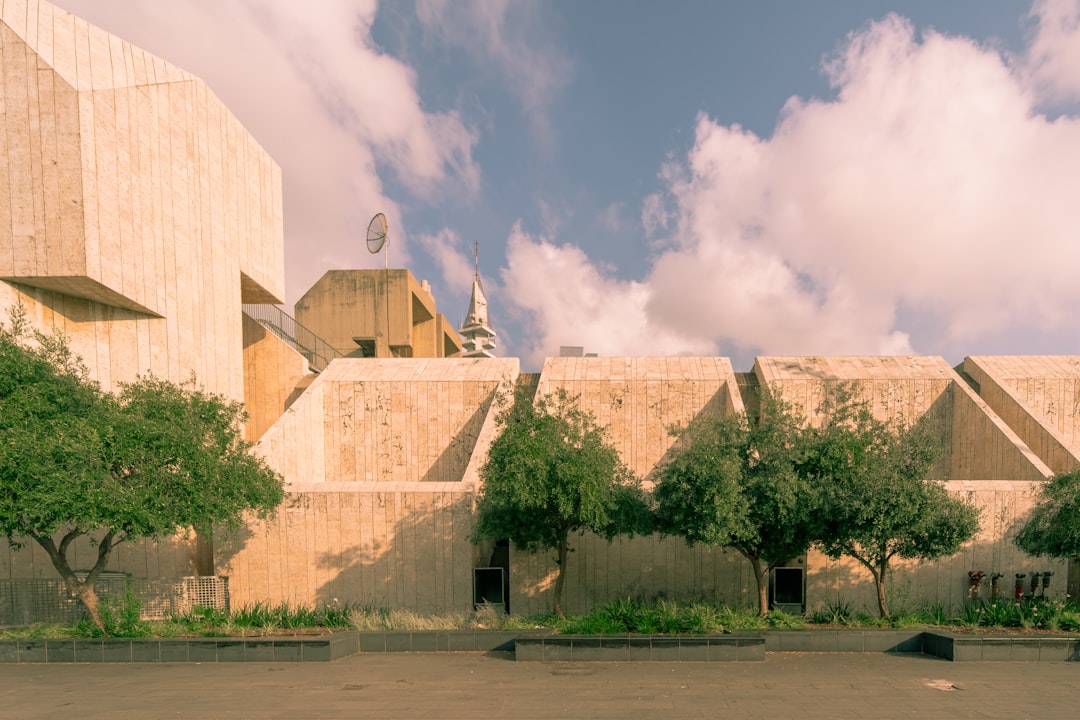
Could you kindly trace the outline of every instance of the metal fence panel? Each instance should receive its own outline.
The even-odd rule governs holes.
[[[229,608],[228,577],[134,578],[121,575],[112,575],[98,579],[93,586],[101,601],[122,601],[129,587],[142,604],[142,619],[166,619],[173,615],[183,615],[198,606],[227,612]],[[61,579],[18,579],[14,580],[0,580],[0,626],[24,626],[39,622],[65,624],[73,624],[87,617],[86,609]]]

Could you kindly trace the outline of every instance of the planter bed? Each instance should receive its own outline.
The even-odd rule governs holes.
[[[974,661],[979,662],[1014,661],[1033,662],[1080,662],[1080,636],[1028,635],[1017,636],[999,635],[973,635],[934,630],[923,632],[923,653],[953,661],[962,662]]]
[[[764,661],[766,645],[764,634],[757,632],[719,635],[539,635],[522,634],[515,641],[515,660],[523,661]]]
[[[0,662],[28,663],[115,662],[182,662],[329,662],[358,652],[358,636],[354,631],[313,636],[187,638],[87,639],[35,639],[0,641]]]
[[[316,635],[261,637],[98,639],[29,639],[0,641],[0,663],[167,662],[329,662],[357,653],[412,652],[512,652],[518,661],[765,661],[767,652],[919,653],[957,662],[1080,662],[1080,635],[972,635],[939,630],[828,629],[824,630],[744,631],[718,635],[564,635],[541,631],[496,630],[339,632]]]

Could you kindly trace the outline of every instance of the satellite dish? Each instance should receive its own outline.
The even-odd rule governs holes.
[[[388,229],[387,219],[384,214],[380,212],[375,215],[368,224],[366,241],[368,251],[373,254],[380,252],[386,246]]]

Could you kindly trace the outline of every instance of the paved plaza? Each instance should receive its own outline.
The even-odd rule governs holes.
[[[953,663],[920,655],[770,653],[765,663],[565,663],[515,662],[509,654],[453,653],[425,654],[379,654],[355,655],[333,663],[285,664],[142,664],[0,665],[0,717],[5,718],[488,718],[735,718],[744,719],[823,718],[1076,718],[1080,692],[1080,663]]]

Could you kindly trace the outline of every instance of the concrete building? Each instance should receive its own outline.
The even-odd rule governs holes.
[[[732,414],[752,405],[757,387],[769,385],[816,422],[829,387],[849,382],[881,418],[937,417],[945,429],[946,456],[940,469],[952,492],[973,498],[983,509],[983,531],[957,556],[938,563],[899,563],[892,585],[910,598],[957,604],[966,596],[966,571],[1053,571],[1065,579],[1065,564],[1027,558],[1010,541],[1045,478],[1080,465],[1080,358],[967,358],[957,372],[939,358],[758,358],[751,372],[736,373],[727,358],[550,358],[538,376],[523,378],[516,358],[490,358],[492,331],[477,276],[463,344],[424,286],[406,270],[336,270],[328,272],[296,305],[296,328],[243,314],[241,306],[280,303],[284,286],[281,180],[277,166],[202,81],[44,2],[0,3],[0,58],[3,98],[0,167],[0,313],[21,303],[36,328],[62,330],[106,389],[146,371],[179,382],[194,372],[205,388],[246,402],[257,451],[286,478],[291,497],[270,522],[251,522],[237,538],[219,539],[212,548],[194,538],[120,548],[109,568],[145,577],[173,577],[200,573],[229,575],[234,603],[361,601],[426,611],[470,608],[473,569],[498,564],[509,571],[509,602],[514,613],[547,609],[555,558],[510,550],[506,561],[491,547],[469,543],[480,468],[497,430],[495,416],[516,383],[526,381],[541,395],[564,389],[594,415],[631,469],[649,484],[677,440],[669,431],[704,414]],[[578,537],[567,581],[567,611],[576,612],[627,594],[752,604],[755,584],[748,564],[736,554],[654,537],[615,541]],[[872,607],[871,578],[852,564],[810,554],[792,568],[807,608],[841,598]],[[33,545],[19,552],[0,548],[0,581],[53,577],[51,562]],[[300,327],[326,342],[332,352],[300,339]]]
[[[279,303],[284,294],[281,175],[277,165],[202,80],[46,2],[5,2],[0,5],[0,59],[3,95],[0,136],[0,317],[6,321],[9,308],[21,304],[35,328],[63,331],[94,377],[108,390],[147,372],[179,383],[194,374],[206,389],[241,401],[246,397],[241,303]],[[211,571],[206,548],[193,540],[123,548],[116,562],[140,574],[175,576]],[[12,553],[0,549],[0,577],[52,577],[52,566],[38,549]],[[77,547],[75,567],[89,566],[78,559],[92,548]]]
[[[462,344],[453,327],[437,309],[428,284],[419,282],[407,269],[389,270],[330,270],[296,302],[295,315],[297,321],[325,340],[345,358],[444,358],[461,356]]]

